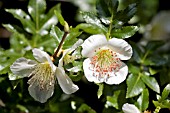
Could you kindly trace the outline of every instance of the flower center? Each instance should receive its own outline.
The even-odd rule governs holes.
[[[51,68],[49,63],[47,62],[43,63],[41,63],[36,66],[34,71],[28,76],[32,78],[30,80],[29,78],[28,84],[33,85],[31,84],[38,83],[34,85],[38,85],[42,91],[43,89],[47,90],[50,89],[51,86],[52,88],[55,82],[54,73],[52,70],[52,68]]]
[[[108,75],[105,77],[107,77],[111,75],[112,72],[114,72],[114,73],[118,71],[119,71],[120,68],[122,64],[116,53],[112,51],[113,50],[107,48],[101,49],[100,48],[97,50],[95,50],[95,54],[96,52],[95,56],[93,56],[91,60],[90,67],[89,66],[90,70],[94,71],[93,72],[94,77],[95,76],[99,76],[97,77],[102,78],[106,76],[104,75]]]

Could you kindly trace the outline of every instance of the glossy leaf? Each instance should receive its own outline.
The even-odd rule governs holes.
[[[131,19],[133,17],[137,10],[136,5],[136,3],[132,4],[130,4],[126,9],[118,11],[115,17],[115,19],[116,19],[125,23]]]
[[[50,35],[55,41],[57,45],[59,44],[64,34],[64,32],[60,30],[57,26],[52,26],[50,31]]]
[[[81,13],[83,16],[83,18],[86,22],[87,23],[97,26],[101,29],[105,31],[106,31],[106,30],[105,26],[102,25],[100,19],[98,19],[96,15],[92,13],[88,12],[81,12]]]
[[[100,16],[105,16],[105,17],[108,17],[112,15],[110,14],[107,3],[108,1],[105,1],[105,0],[97,0],[97,4],[96,4],[97,12]],[[110,1],[110,0],[109,1]]]
[[[99,26],[91,24],[82,23],[78,25],[77,24],[76,29],[84,30],[83,31],[90,34],[104,34],[107,32],[105,30],[100,28]]]
[[[143,111],[147,109],[149,105],[149,93],[148,89],[144,89],[142,93],[137,100],[137,104],[139,109],[141,110],[139,111]]]
[[[36,31],[34,25],[35,27],[35,23],[33,23],[30,16],[26,14],[23,10],[19,9],[6,9],[6,11],[10,13],[17,19],[21,22],[24,28],[27,32],[32,33],[34,34]]]
[[[143,82],[150,88],[154,91],[158,93],[160,93],[160,88],[158,83],[154,77],[151,77],[147,75],[143,74],[142,77],[141,77]]]
[[[29,0],[28,9],[28,11],[32,18],[36,24],[36,29],[38,30],[39,29],[40,19],[40,15],[44,13],[45,13],[46,7],[46,1],[44,0]]]
[[[107,96],[107,100],[106,105],[111,106],[117,109],[118,109],[119,105],[118,104],[118,100],[119,94],[122,92],[119,90],[117,91],[115,91],[113,96]]]
[[[130,98],[138,95],[144,90],[145,86],[145,85],[141,79],[141,76],[140,75],[136,75],[130,74],[127,79],[126,84],[127,82],[127,87],[126,98]]]
[[[123,27],[119,29],[113,29],[111,32],[111,36],[113,37],[120,38],[125,39],[123,38],[128,38],[132,36],[138,31],[138,27],[136,26],[126,26],[124,27]]]
[[[161,98],[161,100],[165,100],[168,96],[170,93],[170,84],[168,84],[163,90]]]

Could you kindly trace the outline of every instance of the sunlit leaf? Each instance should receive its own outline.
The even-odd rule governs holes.
[[[58,19],[61,25],[64,26],[65,25],[65,21],[61,13],[62,13],[60,8],[61,4],[58,4],[57,6],[57,10],[54,11],[54,12]]]
[[[50,35],[55,41],[57,45],[59,44],[63,36],[64,32],[60,30],[57,26],[52,26],[51,28]]]
[[[158,83],[154,77],[151,77],[147,75],[143,74],[141,78],[144,83],[150,88],[154,91],[158,93],[160,93],[160,88]]]
[[[128,76],[126,83],[127,81],[127,87],[126,98],[130,98],[138,95],[144,90],[145,86],[145,85],[141,79],[140,73],[139,75],[135,75],[131,74]]]
[[[39,29],[40,19],[40,15],[44,13],[45,13],[46,7],[46,1],[44,0],[29,0],[28,9],[28,11],[32,18],[36,24],[36,29],[38,30]]]
[[[6,9],[6,11],[10,13],[17,19],[21,22],[24,28],[27,32],[35,34],[34,33],[36,32],[35,27],[35,23],[33,23],[30,16],[26,14],[23,10],[19,9]]]
[[[98,98],[100,98],[102,96],[104,87],[104,84],[96,84],[99,86],[97,94]]]
[[[146,110],[148,108],[149,104],[149,93],[148,89],[144,89],[142,93],[137,100],[137,104],[139,109],[142,111]]]
[[[77,112],[81,113],[85,112],[90,113],[96,113],[96,111],[94,111],[91,107],[86,104],[81,104],[81,105],[77,110]]]
[[[161,98],[161,100],[165,100],[168,96],[170,93],[170,84],[166,85],[166,86],[163,90]]]
[[[138,27],[136,26],[126,26],[124,27],[123,27],[119,29],[113,29],[111,32],[111,36],[113,37],[120,38],[125,39],[123,38],[128,38],[132,36],[138,31]]]
[[[77,24],[76,29],[84,30],[83,31],[88,33],[91,34],[101,34],[101,33],[105,34],[107,32],[105,30],[100,28],[99,26],[91,24],[82,23],[78,25]]]

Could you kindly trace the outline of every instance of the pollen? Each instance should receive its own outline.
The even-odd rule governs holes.
[[[91,58],[91,62],[89,68],[89,69],[93,71],[93,75],[98,77],[99,78],[105,78],[109,77],[112,73],[114,73],[118,72],[120,68],[122,65],[122,64],[116,53],[116,52],[113,51],[109,48],[103,48],[105,49],[100,48],[96,50],[95,51],[95,55]]]
[[[54,77],[54,72],[52,70],[52,68],[51,68],[49,63],[47,62],[39,64],[38,64],[35,69],[30,75],[29,77],[31,77],[28,82],[28,84],[32,85],[33,83],[37,83],[36,86],[37,84],[40,88],[40,90],[47,90],[51,88],[51,86],[52,88],[55,82]]]

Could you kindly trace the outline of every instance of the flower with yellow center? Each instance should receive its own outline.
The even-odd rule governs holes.
[[[100,83],[104,82],[108,84],[119,84],[125,80],[128,73],[128,68],[126,64],[121,61],[122,60],[127,60],[131,58],[132,54],[132,49],[131,47],[125,40],[121,39],[114,38],[107,40],[105,36],[100,34],[96,35],[93,35],[86,39],[82,45],[82,56],[87,57],[89,57],[88,58],[84,60],[83,65],[84,73],[87,80],[91,82]]]
[[[36,49],[36,48],[31,51],[33,51],[33,55],[34,57],[37,61],[24,58],[24,57],[17,59],[10,67],[11,71],[16,75],[19,75],[16,77],[20,78],[27,77],[31,78],[28,81],[29,87],[28,89],[30,94],[35,100],[40,102],[42,103],[46,102],[48,98],[49,98],[53,95],[54,91],[54,86],[57,78],[59,84],[64,93],[69,94],[73,93],[78,90],[78,86],[74,84],[73,83],[71,79],[65,74],[65,72],[62,67],[56,67],[53,63],[49,55],[45,52],[39,49]]]

